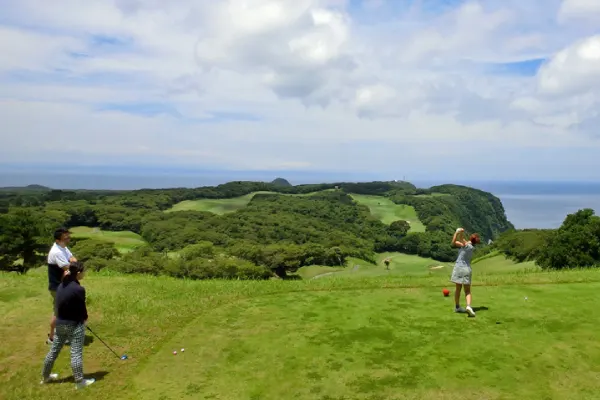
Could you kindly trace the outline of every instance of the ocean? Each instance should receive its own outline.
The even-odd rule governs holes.
[[[505,209],[507,217],[517,229],[534,228],[556,228],[560,227],[567,215],[576,212],[581,209],[590,208],[600,215],[600,182],[465,182],[461,184],[473,187],[492,193],[500,199]]]
[[[530,228],[559,228],[568,214],[574,213],[581,209],[590,208],[600,215],[600,182],[582,184],[569,184],[565,183],[549,184],[545,183],[533,185],[520,191],[514,189],[514,184],[506,187],[499,186],[494,190],[493,186],[490,191],[500,198],[504,206],[508,219],[514,224],[517,229]]]
[[[507,181],[468,181],[460,182],[452,181],[410,180],[415,185],[422,188],[445,183],[454,183],[474,187],[492,193],[501,199],[508,218],[518,229],[529,228],[556,228],[560,226],[567,215],[583,208],[591,208],[600,214],[600,182],[529,182]],[[303,173],[251,172],[245,173],[225,171],[220,173],[192,174],[166,174],[152,173],[132,175],[117,174],[35,173],[0,173],[0,186],[24,186],[30,184],[39,184],[58,189],[126,189],[210,186],[236,180],[260,180],[269,181],[280,176],[289,180],[293,184],[345,181],[369,181],[383,179],[371,176],[361,179],[355,176],[332,175],[324,173],[307,174]]]

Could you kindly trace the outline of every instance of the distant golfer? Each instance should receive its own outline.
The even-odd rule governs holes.
[[[41,384],[57,379],[59,375],[50,373],[63,346],[67,340],[71,340],[71,365],[77,390],[95,383],[95,379],[84,379],[83,372],[83,350],[85,335],[85,324],[88,318],[86,303],[86,289],[80,285],[80,281],[84,276],[84,266],[81,262],[75,261],[69,264],[69,271],[57,288],[55,309],[57,318],[56,323],[56,334],[51,347],[44,360]]]
[[[452,272],[451,281],[456,284],[455,297],[455,312],[467,312],[470,316],[474,317],[475,313],[471,306],[471,282],[472,270],[470,265],[475,245],[480,243],[479,235],[475,233],[470,236],[468,240],[464,239],[464,228],[458,228],[455,233],[452,239],[452,247],[459,247],[459,253]],[[460,295],[463,285],[466,299],[466,309],[460,308]]]
[[[67,246],[70,241],[70,232],[65,228],[59,228],[54,233],[55,242],[49,252],[47,260],[48,268],[48,280],[49,282],[48,289],[53,300],[53,309],[55,309],[56,297],[56,291],[62,280],[64,275],[68,273],[70,262],[78,260],[72,255]],[[50,324],[50,332],[48,335],[47,344],[52,344],[56,325],[56,315],[54,312]]]
[[[390,258],[386,258],[384,261],[385,265],[386,265],[386,269],[389,270],[389,265],[391,260]]]

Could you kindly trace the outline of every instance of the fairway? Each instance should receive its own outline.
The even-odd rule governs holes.
[[[433,274],[448,273],[448,267],[440,270],[429,268],[442,265],[450,265],[447,263],[441,263],[432,259],[418,256],[399,253],[383,253],[377,255],[377,264],[374,265],[362,260],[354,258],[349,258],[346,269],[329,276],[353,278],[361,278],[378,277],[394,275],[404,275],[423,276]],[[390,258],[389,271],[383,262],[385,258]]]
[[[455,262],[442,262],[420,256],[394,252],[377,254],[377,261],[375,265],[356,258],[349,258],[346,268],[313,266],[300,268],[297,274],[304,279],[319,278],[361,278],[395,276],[445,276],[450,277]],[[482,275],[510,274],[541,271],[539,267],[532,262],[516,263],[508,259],[503,254],[480,260],[472,265],[474,279]],[[386,258],[390,259],[389,269],[383,264]]]
[[[255,192],[239,197],[224,199],[212,199],[190,200],[183,201],[176,204],[171,208],[164,212],[191,211],[202,211],[209,212],[220,215],[238,210],[247,206],[248,204],[256,194],[273,194],[289,196],[310,196],[318,193],[331,191],[330,189],[321,191],[304,194],[287,194],[264,191]]]
[[[70,230],[74,239],[81,238],[90,238],[113,243],[118,250],[122,253],[129,252],[138,247],[146,243],[141,237],[140,235],[130,231],[104,231],[98,228],[82,227],[78,227],[70,228]]]
[[[400,220],[406,220],[411,224],[410,232],[425,232],[425,227],[419,219],[413,206],[397,204],[384,197],[378,196],[351,194],[352,198],[359,203],[368,207],[373,215],[381,220],[384,224],[390,224],[395,221]]]
[[[318,278],[332,274],[336,274],[342,271],[347,271],[349,268],[350,270],[353,268],[345,267],[336,267],[324,266],[312,265],[299,268],[295,275],[296,275],[303,279],[311,279]]]
[[[292,293],[250,300],[223,307],[203,316],[176,335],[151,358],[134,380],[134,394],[140,398],[173,399],[183,398],[282,399],[293,393],[295,399],[425,399],[560,398],[564,395],[591,393],[599,377],[600,345],[595,339],[595,321],[600,314],[593,302],[600,283],[580,287],[558,286],[477,288],[476,306],[485,307],[474,320],[452,312],[452,301],[433,289],[373,290],[344,292]],[[577,314],[556,314],[564,304],[561,298],[575,293],[587,304]],[[186,351],[175,356],[170,353],[183,347]]]
[[[592,398],[600,387],[600,348],[595,331],[600,312],[595,301],[600,285],[600,273],[585,271],[488,274],[479,278],[473,290],[476,319],[452,312],[452,298],[443,297],[440,290],[447,284],[447,275],[373,277],[365,279],[324,279],[297,281],[192,281],[119,274],[108,272],[90,273],[84,284],[88,293],[89,325],[119,354],[128,353],[128,361],[119,360],[89,333],[84,355],[85,372],[99,381],[76,398],[113,399],[282,399],[293,393],[295,399],[429,399]],[[0,348],[0,398],[5,399],[63,399],[74,394],[67,347],[54,368],[63,378],[58,384],[38,385],[41,364],[48,347],[44,343],[50,308],[44,267],[23,276],[3,273],[0,280],[0,311],[5,318],[0,330],[5,345]],[[171,354],[185,347],[185,353]]]
[[[517,263],[507,258],[503,255],[495,255],[495,256],[479,260],[471,265],[474,271],[483,271],[487,273],[506,273],[527,270],[537,271],[541,269],[533,261],[529,261],[521,263]]]
[[[187,200],[176,204],[170,209],[165,212],[188,211],[202,211],[209,212],[220,215],[230,212],[233,212],[246,206],[251,200],[254,195],[258,193],[270,193],[268,192],[255,192],[244,196],[227,199],[213,199],[191,200]]]

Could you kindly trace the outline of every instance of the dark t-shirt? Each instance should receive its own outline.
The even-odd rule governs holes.
[[[86,301],[86,295],[85,288],[81,286],[78,281],[68,279],[59,285],[56,292],[56,309],[57,323],[83,323],[88,317],[85,301]]]
[[[64,270],[56,264],[48,264],[48,278],[49,284],[48,289],[51,291],[56,291],[62,280]]]

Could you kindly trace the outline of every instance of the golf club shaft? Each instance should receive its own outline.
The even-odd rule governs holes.
[[[103,341],[96,333],[92,331],[92,329],[87,326],[85,327],[91,332],[114,354],[119,358],[121,358],[118,354]]]

